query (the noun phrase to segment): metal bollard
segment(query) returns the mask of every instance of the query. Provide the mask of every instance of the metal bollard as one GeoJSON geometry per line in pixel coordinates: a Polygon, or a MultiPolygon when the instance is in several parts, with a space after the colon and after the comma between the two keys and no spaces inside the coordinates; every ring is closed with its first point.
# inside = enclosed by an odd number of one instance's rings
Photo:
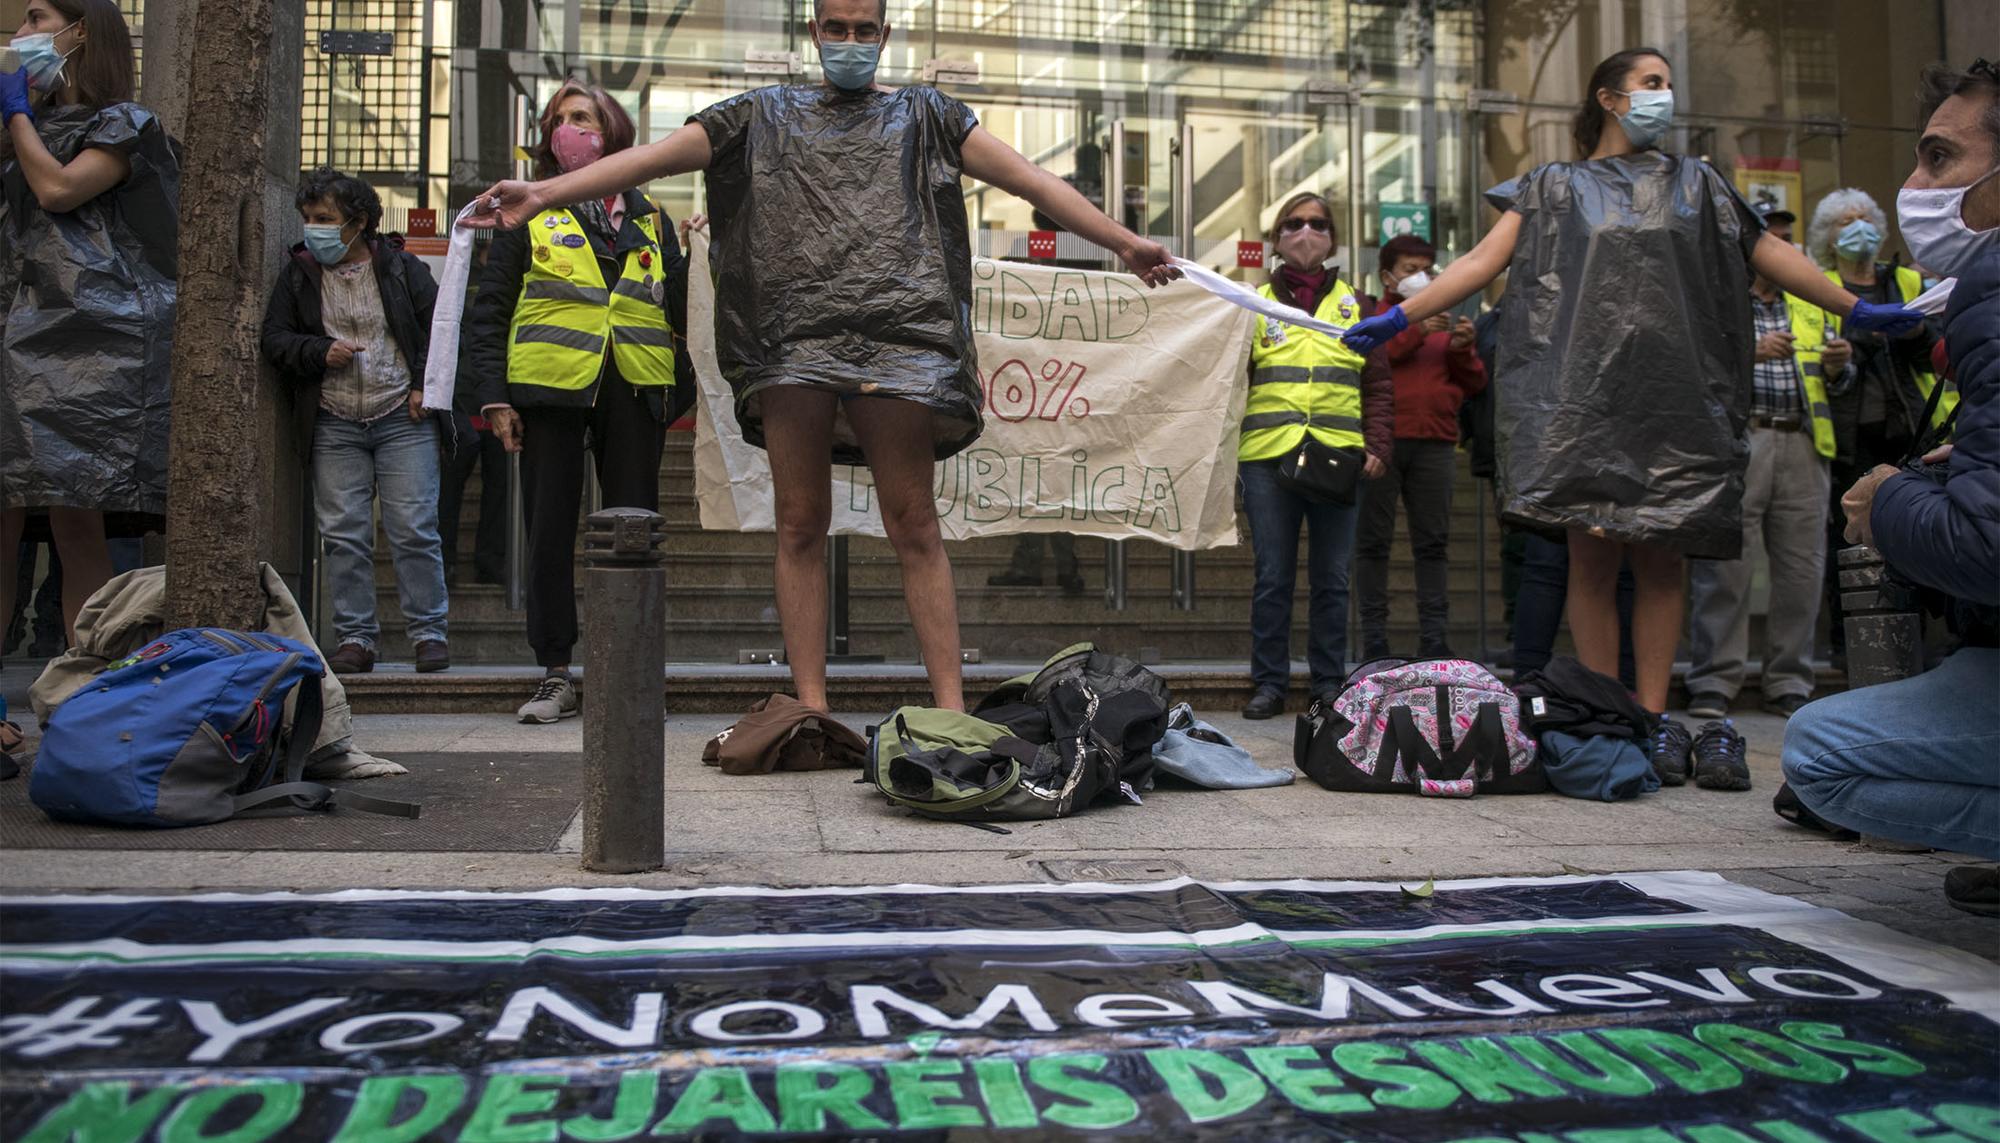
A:
{"type": "Polygon", "coordinates": [[[663,681],[666,574],[660,549],[665,523],[659,514],[642,509],[612,508],[589,515],[585,535],[583,750],[585,755],[583,867],[593,871],[623,873],[653,871],[664,865],[664,708],[663,681]]]}
{"type": "Polygon", "coordinates": [[[1918,674],[1922,668],[1922,619],[1908,590],[1890,580],[1880,553],[1859,544],[1838,552],[1839,579],[1846,637],[1847,679],[1850,689],[1892,682],[1918,674]]]}

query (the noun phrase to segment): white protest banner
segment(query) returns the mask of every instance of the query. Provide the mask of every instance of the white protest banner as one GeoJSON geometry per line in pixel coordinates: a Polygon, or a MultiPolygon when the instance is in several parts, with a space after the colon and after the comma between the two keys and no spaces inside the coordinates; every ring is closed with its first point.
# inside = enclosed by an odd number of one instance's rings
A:
{"type": "MultiPolygon", "coordinates": [[[[1187,284],[1152,290],[1130,275],[976,259],[973,266],[973,319],[985,404],[985,430],[975,445],[938,464],[934,488],[944,536],[952,540],[1035,532],[1150,539],[1187,551],[1235,545],[1235,453],[1246,392],[1247,359],[1254,324],[1250,314],[1187,284]]],[[[689,344],[701,388],[695,452],[696,490],[702,526],[711,530],[772,531],[775,527],[768,465],[763,451],[742,441],[731,393],[720,372],[714,339],[714,294],[705,241],[695,241],[689,271],[689,344]]],[[[884,535],[865,467],[835,467],[832,530],[836,534],[884,535]]]]}

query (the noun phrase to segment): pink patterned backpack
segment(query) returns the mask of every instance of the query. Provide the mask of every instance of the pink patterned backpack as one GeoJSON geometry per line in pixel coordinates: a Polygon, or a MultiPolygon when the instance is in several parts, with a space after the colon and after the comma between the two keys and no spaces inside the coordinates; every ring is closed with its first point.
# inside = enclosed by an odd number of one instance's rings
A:
{"type": "Polygon", "coordinates": [[[1534,742],[1522,732],[1519,699],[1484,667],[1466,660],[1407,661],[1383,658],[1357,667],[1335,698],[1318,700],[1298,719],[1294,748],[1297,766],[1327,789],[1360,792],[1410,792],[1439,797],[1469,797],[1477,793],[1539,793],[1549,788],[1534,742]]]}

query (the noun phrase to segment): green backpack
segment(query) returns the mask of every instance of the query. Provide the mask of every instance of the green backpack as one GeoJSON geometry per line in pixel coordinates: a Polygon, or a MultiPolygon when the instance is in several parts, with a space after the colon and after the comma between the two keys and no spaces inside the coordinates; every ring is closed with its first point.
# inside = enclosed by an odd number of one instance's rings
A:
{"type": "Polygon", "coordinates": [[[893,803],[932,817],[948,820],[1040,820],[1067,816],[1100,799],[1125,794],[1131,801],[1151,785],[1151,747],[1163,733],[1168,700],[1164,683],[1136,663],[1099,653],[1087,642],[1061,651],[1038,671],[1004,682],[971,714],[918,707],[902,707],[872,731],[865,775],[893,803]]]}

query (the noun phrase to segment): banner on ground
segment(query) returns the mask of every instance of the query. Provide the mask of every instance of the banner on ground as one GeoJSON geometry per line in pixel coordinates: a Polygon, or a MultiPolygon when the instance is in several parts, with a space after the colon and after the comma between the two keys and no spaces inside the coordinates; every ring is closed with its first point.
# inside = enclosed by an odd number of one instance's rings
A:
{"type": "MultiPolygon", "coordinates": [[[[1185,551],[1235,545],[1235,457],[1254,321],[1248,314],[1185,282],[1152,291],[1131,275],[979,259],[973,264],[973,318],[985,408],[985,430],[975,445],[938,464],[934,488],[944,536],[952,540],[1036,532],[1151,539],[1185,551]]],[[[705,242],[696,241],[689,271],[689,344],[701,390],[695,447],[695,481],[701,524],[713,530],[772,531],[775,527],[769,468],[763,451],[742,441],[728,384],[721,377],[714,340],[714,297],[705,242]]],[[[884,535],[866,467],[838,466],[833,477],[833,533],[884,535]]]]}
{"type": "Polygon", "coordinates": [[[2000,1139],[2000,987],[1990,964],[1705,873],[1450,882],[1423,900],[1379,884],[1312,882],[751,890],[277,894],[8,898],[0,964],[0,1119],[10,1140],[456,1141],[945,1136],[1180,1139],[1515,1140],[1521,1143],[1740,1143],[2000,1139]]]}

